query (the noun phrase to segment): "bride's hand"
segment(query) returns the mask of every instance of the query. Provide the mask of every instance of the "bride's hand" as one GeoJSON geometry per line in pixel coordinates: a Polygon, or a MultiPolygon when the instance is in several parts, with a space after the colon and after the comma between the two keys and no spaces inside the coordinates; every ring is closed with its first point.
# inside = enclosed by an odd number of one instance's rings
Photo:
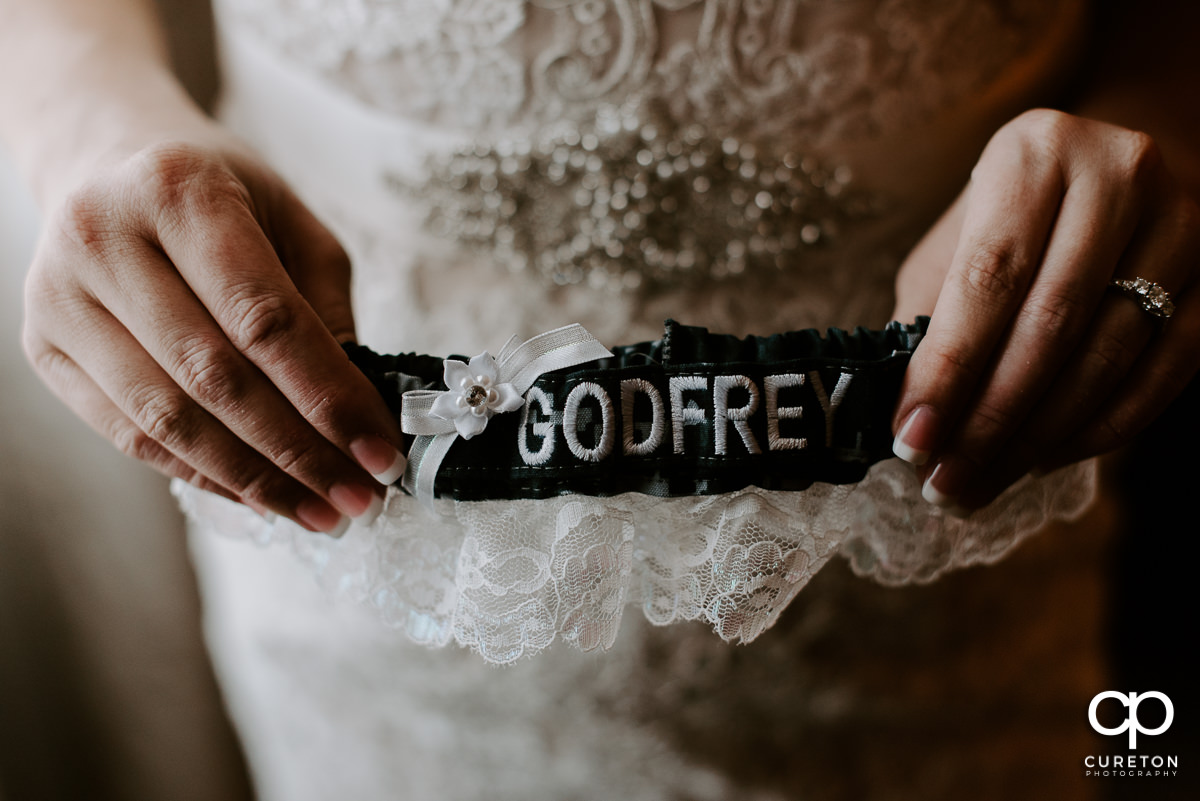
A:
{"type": "Polygon", "coordinates": [[[933,312],[929,332],[912,357],[894,419],[898,455],[920,466],[926,499],[963,512],[983,506],[1030,469],[1049,469],[1121,446],[1164,409],[1194,375],[1200,362],[1200,295],[1193,286],[1200,263],[1200,209],[1172,180],[1149,136],[1054,111],[1029,111],[1002,128],[987,146],[964,193],[911,254],[897,280],[897,320],[933,312]],[[1140,277],[1163,286],[1175,301],[1175,316],[1164,322],[1142,309],[1138,301],[1109,288],[1110,281],[1140,277]]]}
{"type": "Polygon", "coordinates": [[[349,363],[338,343],[355,335],[349,297],[350,265],[340,245],[271,171],[234,142],[218,136],[201,144],[187,141],[157,144],[112,158],[50,209],[27,283],[24,346],[39,375],[78,415],[122,450],[164,472],[257,508],[283,514],[312,530],[339,533],[350,518],[371,514],[380,508],[382,489],[372,474],[389,483],[402,465],[397,424],[363,375],[349,363]]]}

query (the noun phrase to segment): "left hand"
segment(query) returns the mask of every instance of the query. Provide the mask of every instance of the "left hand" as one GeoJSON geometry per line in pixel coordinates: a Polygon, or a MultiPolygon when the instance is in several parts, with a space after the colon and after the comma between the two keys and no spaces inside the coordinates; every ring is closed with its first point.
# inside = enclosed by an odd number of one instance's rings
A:
{"type": "Polygon", "coordinates": [[[985,505],[1030,469],[1046,470],[1123,446],[1176,397],[1200,367],[1200,294],[1193,289],[1200,265],[1200,208],[1172,179],[1153,141],[1144,134],[1054,111],[1028,111],[999,130],[985,149],[962,196],[912,252],[898,275],[896,320],[933,312],[929,332],[911,359],[893,421],[898,454],[920,466],[926,500],[962,514],[985,505]],[[1108,288],[1112,280],[1140,277],[1160,284],[1177,306],[1173,318],[1163,321],[1143,310],[1138,302],[1108,288]]]}

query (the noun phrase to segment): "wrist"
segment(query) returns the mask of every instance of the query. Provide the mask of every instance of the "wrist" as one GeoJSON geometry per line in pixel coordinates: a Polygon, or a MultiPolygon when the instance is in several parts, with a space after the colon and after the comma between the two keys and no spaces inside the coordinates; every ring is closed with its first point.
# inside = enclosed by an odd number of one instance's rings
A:
{"type": "Polygon", "coordinates": [[[39,204],[43,209],[51,207],[96,172],[153,144],[169,140],[211,144],[224,135],[219,126],[193,103],[171,74],[164,70],[156,74],[144,74],[129,85],[129,91],[78,91],[71,98],[39,108],[24,127],[30,135],[13,137],[14,151],[18,162],[39,204]]]}
{"type": "Polygon", "coordinates": [[[151,0],[41,0],[35,3],[0,0],[0,95],[0,133],[43,209],[85,180],[100,165],[164,138],[189,141],[211,137],[216,126],[194,105],[171,71],[166,43],[151,0]]]}

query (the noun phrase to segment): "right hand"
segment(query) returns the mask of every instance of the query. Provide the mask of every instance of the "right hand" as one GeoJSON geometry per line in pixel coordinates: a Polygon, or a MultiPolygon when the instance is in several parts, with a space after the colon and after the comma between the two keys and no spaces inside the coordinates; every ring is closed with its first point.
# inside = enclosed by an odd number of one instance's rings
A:
{"type": "Polygon", "coordinates": [[[25,351],[40,377],[78,415],[123,451],[167,474],[264,511],[282,514],[311,530],[341,534],[350,517],[371,517],[381,508],[382,483],[394,481],[403,465],[400,428],[369,382],[348,360],[338,343],[354,338],[349,259],[336,241],[276,175],[229,137],[162,143],[109,157],[49,211],[26,287],[25,351]]]}

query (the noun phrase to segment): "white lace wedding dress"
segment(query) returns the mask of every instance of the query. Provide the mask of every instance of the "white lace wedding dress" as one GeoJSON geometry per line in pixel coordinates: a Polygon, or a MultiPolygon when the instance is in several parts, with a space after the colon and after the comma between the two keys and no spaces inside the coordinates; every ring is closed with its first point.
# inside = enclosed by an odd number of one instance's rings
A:
{"type": "MultiPolygon", "coordinates": [[[[264,797],[281,799],[636,798],[1007,798],[1019,787],[1055,788],[1071,795],[1084,691],[1099,681],[1097,542],[1066,529],[1038,538],[1000,566],[898,590],[879,586],[929,582],[955,568],[994,562],[1052,519],[1077,517],[1092,498],[1093,467],[1083,464],[1017,487],[968,522],[948,519],[922,501],[910,468],[891,459],[857,485],[663,500],[637,496],[443,504],[438,520],[394,490],[382,520],[334,542],[180,486],[207,601],[209,641],[264,797]]],[[[1084,9],[1073,0],[274,0],[218,0],[226,119],[266,155],[337,232],[355,259],[360,339],[380,352],[473,353],[575,321],[610,345],[656,338],[666,317],[734,334],[887,322],[897,262],[958,188],[987,136],[1067,70],[1084,9]]]]}

